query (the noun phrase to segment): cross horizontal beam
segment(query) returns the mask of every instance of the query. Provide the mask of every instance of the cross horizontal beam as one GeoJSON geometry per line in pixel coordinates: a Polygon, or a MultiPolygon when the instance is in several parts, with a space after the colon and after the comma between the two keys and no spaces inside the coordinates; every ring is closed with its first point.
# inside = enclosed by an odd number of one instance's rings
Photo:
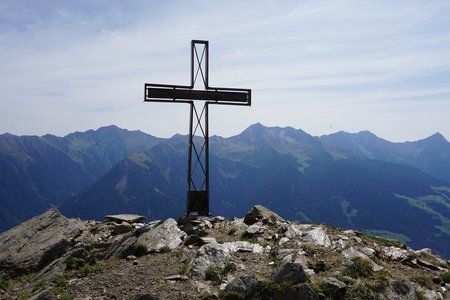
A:
{"type": "Polygon", "coordinates": [[[145,86],[145,101],[164,102],[185,102],[182,100],[197,100],[212,101],[211,104],[247,105],[251,105],[251,89],[216,88],[209,87],[207,90],[195,90],[189,87],[174,85],[152,84],[148,83],[145,86]]]}

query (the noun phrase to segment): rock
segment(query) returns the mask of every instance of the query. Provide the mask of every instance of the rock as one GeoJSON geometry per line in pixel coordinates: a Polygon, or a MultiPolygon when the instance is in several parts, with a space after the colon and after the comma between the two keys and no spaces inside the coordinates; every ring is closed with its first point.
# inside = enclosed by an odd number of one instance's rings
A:
{"type": "Polygon", "coordinates": [[[190,223],[185,223],[184,225],[183,223],[182,230],[189,235],[193,235],[195,231],[195,227],[190,223]]]}
{"type": "Polygon", "coordinates": [[[224,290],[226,292],[233,292],[238,293],[244,296],[245,297],[249,297],[255,292],[257,285],[257,281],[254,277],[250,276],[242,276],[235,278],[227,285],[226,286],[224,290]]]}
{"type": "Polygon", "coordinates": [[[223,222],[226,221],[226,218],[222,216],[215,216],[212,220],[211,222],[214,224],[219,222],[223,222]]]}
{"type": "Polygon", "coordinates": [[[141,222],[146,219],[146,217],[138,215],[132,214],[119,214],[115,215],[106,215],[105,218],[108,221],[112,221],[120,223],[122,222],[126,222],[131,224],[133,223],[137,223],[141,222]]]}
{"type": "Polygon", "coordinates": [[[359,258],[368,259],[368,256],[352,247],[348,247],[350,248],[345,249],[342,253],[345,258],[352,260],[359,257],[359,258]]]}
{"type": "Polygon", "coordinates": [[[251,296],[244,299],[263,300],[267,299],[278,300],[299,300],[297,299],[306,300],[317,300],[321,299],[319,295],[311,288],[309,284],[305,283],[302,283],[288,287],[283,288],[282,290],[268,290],[262,286],[258,286],[256,292],[251,296]]]}
{"type": "Polygon", "coordinates": [[[304,240],[302,241],[309,242],[322,246],[327,247],[331,246],[331,241],[329,237],[323,228],[319,227],[317,227],[312,230],[308,231],[306,236],[302,239],[304,240]]]}
{"type": "Polygon", "coordinates": [[[425,261],[424,260],[416,259],[416,262],[418,266],[429,269],[435,271],[442,271],[444,272],[448,270],[446,269],[435,265],[425,261]]]}
{"type": "Polygon", "coordinates": [[[200,240],[200,244],[202,245],[210,243],[217,243],[216,239],[213,237],[201,237],[200,240]]]}
{"type": "Polygon", "coordinates": [[[281,296],[277,299],[284,300],[295,300],[299,299],[306,300],[319,300],[320,298],[318,294],[306,283],[302,283],[295,286],[290,289],[285,293],[282,293],[285,295],[279,295],[281,296]]]}
{"type": "Polygon", "coordinates": [[[112,243],[106,252],[105,257],[107,259],[111,257],[125,258],[129,255],[134,255],[139,256],[144,254],[146,253],[136,253],[136,245],[137,237],[130,233],[128,235],[124,236],[118,241],[112,243]]]}
{"type": "Polygon", "coordinates": [[[281,247],[282,246],[290,241],[290,239],[286,237],[282,237],[279,241],[278,243],[281,247]]]}
{"type": "Polygon", "coordinates": [[[283,249],[279,249],[276,253],[277,258],[283,260],[286,258],[284,257],[291,256],[292,258],[292,254],[293,254],[295,250],[293,249],[287,249],[281,248],[283,249]]]}
{"type": "Polygon", "coordinates": [[[303,283],[308,281],[308,279],[301,265],[295,263],[289,262],[287,262],[278,267],[272,275],[272,278],[275,283],[280,283],[286,281],[293,283],[291,284],[303,283]]]}
{"type": "Polygon", "coordinates": [[[388,247],[382,247],[381,250],[381,254],[386,258],[388,258],[395,261],[401,261],[407,259],[409,255],[408,251],[403,249],[392,246],[388,247]]]}
{"type": "Polygon", "coordinates": [[[228,242],[220,244],[214,242],[210,243],[204,245],[199,248],[193,261],[190,267],[190,271],[192,275],[202,277],[207,269],[211,266],[222,268],[230,259],[232,254],[239,251],[244,252],[250,252],[258,254],[263,253],[264,249],[261,245],[257,244],[253,244],[246,241],[237,241],[235,242],[228,242]]]}
{"type": "Polygon", "coordinates": [[[290,239],[298,238],[302,236],[302,231],[299,229],[293,224],[288,224],[290,225],[287,225],[284,232],[283,233],[285,236],[286,237],[290,239]]]}
{"type": "Polygon", "coordinates": [[[326,271],[327,267],[324,261],[322,260],[318,260],[313,264],[312,268],[316,274],[326,271]]]}
{"type": "Polygon", "coordinates": [[[269,223],[271,224],[275,224],[278,222],[284,222],[284,219],[274,212],[260,205],[255,205],[246,215],[244,219],[244,223],[248,225],[251,225],[256,223],[260,221],[265,224],[269,223]]]}
{"type": "Polygon", "coordinates": [[[251,243],[246,241],[237,241],[233,242],[227,242],[222,244],[224,248],[226,248],[229,253],[232,253],[240,251],[243,252],[251,252],[256,254],[260,254],[264,252],[264,248],[260,245],[255,243],[251,243]]]}
{"type": "Polygon", "coordinates": [[[432,254],[432,250],[429,248],[425,248],[415,251],[416,254],[421,255],[425,254],[426,255],[430,255],[432,254]]]}
{"type": "Polygon", "coordinates": [[[213,226],[211,222],[209,220],[205,219],[201,221],[200,227],[202,227],[208,229],[214,228],[213,227],[213,226]]]}
{"type": "Polygon", "coordinates": [[[150,294],[138,294],[140,295],[136,295],[131,299],[136,300],[158,300],[158,298],[150,294]]]}
{"type": "Polygon", "coordinates": [[[208,267],[212,266],[222,268],[225,264],[231,258],[230,249],[220,244],[214,243],[210,243],[204,245],[199,248],[194,259],[191,264],[189,270],[193,276],[201,277],[203,278],[208,267]]]}
{"type": "Polygon", "coordinates": [[[33,296],[28,299],[31,300],[57,300],[57,298],[54,294],[47,290],[44,290],[33,296]]]}
{"type": "Polygon", "coordinates": [[[81,233],[84,228],[83,224],[80,220],[66,218],[57,209],[50,209],[44,213],[31,219],[12,229],[0,234],[0,272],[8,276],[38,271],[56,259],[60,257],[66,252],[71,241],[81,233]]]}
{"type": "Polygon", "coordinates": [[[303,268],[304,270],[308,269],[308,263],[307,258],[304,251],[300,250],[301,251],[298,251],[297,255],[294,261],[294,263],[300,264],[303,268]]]}
{"type": "Polygon", "coordinates": [[[177,274],[175,275],[171,275],[164,278],[164,280],[181,281],[185,281],[189,279],[186,275],[181,275],[177,274]]]}
{"type": "Polygon", "coordinates": [[[191,245],[201,245],[202,241],[200,237],[194,234],[192,234],[187,237],[184,242],[184,245],[188,246],[191,245]]]}
{"type": "Polygon", "coordinates": [[[250,237],[261,233],[263,232],[265,227],[264,226],[261,221],[251,225],[246,229],[245,234],[245,235],[250,237]]]}
{"type": "Polygon", "coordinates": [[[196,287],[197,292],[204,294],[211,294],[211,289],[209,285],[200,281],[193,281],[195,289],[196,287]]]}
{"type": "Polygon", "coordinates": [[[140,244],[146,246],[148,252],[159,252],[161,248],[166,247],[172,250],[181,244],[186,237],[186,233],[180,230],[177,226],[177,223],[174,219],[170,218],[160,224],[139,236],[135,244],[140,244]]]}
{"type": "Polygon", "coordinates": [[[350,260],[352,260],[356,258],[361,258],[370,262],[371,267],[373,271],[377,272],[383,269],[384,268],[377,264],[372,260],[365,254],[359,251],[352,247],[348,247],[350,248],[345,249],[342,253],[344,257],[350,260]]]}
{"type": "Polygon", "coordinates": [[[347,241],[343,239],[340,239],[338,240],[334,243],[336,248],[340,250],[343,250],[348,247],[348,243],[347,241]]]}
{"type": "Polygon", "coordinates": [[[375,255],[376,251],[374,249],[367,247],[363,247],[361,250],[361,252],[370,257],[373,257],[375,255]]]}
{"type": "Polygon", "coordinates": [[[118,235],[122,234],[127,233],[133,230],[133,226],[129,223],[127,222],[123,222],[120,224],[118,224],[113,227],[112,232],[113,235],[118,235]]]}
{"type": "Polygon", "coordinates": [[[416,289],[417,292],[421,294],[422,297],[421,298],[425,300],[443,300],[443,298],[442,294],[433,290],[425,290],[423,287],[419,286],[416,289]]]}
{"type": "Polygon", "coordinates": [[[407,279],[404,279],[400,281],[396,281],[390,284],[385,290],[383,294],[383,296],[387,299],[411,300],[416,300],[418,299],[415,291],[415,284],[407,279]]]}
{"type": "Polygon", "coordinates": [[[347,288],[346,284],[333,277],[328,277],[323,280],[323,284],[325,285],[325,289],[329,292],[329,296],[333,299],[344,299],[347,288]]]}

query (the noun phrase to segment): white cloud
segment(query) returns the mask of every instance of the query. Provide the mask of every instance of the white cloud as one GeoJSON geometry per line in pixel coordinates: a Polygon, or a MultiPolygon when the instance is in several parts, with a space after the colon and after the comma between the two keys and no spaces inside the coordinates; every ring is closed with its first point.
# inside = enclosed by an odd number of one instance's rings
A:
{"type": "Polygon", "coordinates": [[[259,121],[268,125],[290,125],[317,134],[343,129],[349,131],[372,130],[384,138],[398,140],[423,138],[425,133],[439,131],[450,138],[448,123],[450,97],[448,85],[450,74],[450,4],[446,1],[348,1],[285,1],[281,3],[269,1],[179,1],[171,2],[125,1],[71,2],[49,1],[40,2],[4,1],[0,3],[0,66],[1,115],[0,125],[1,131],[19,134],[37,134],[52,133],[61,135],[76,130],[83,130],[113,123],[131,129],[139,129],[159,136],[169,136],[187,129],[186,109],[182,106],[142,103],[144,82],[187,84],[190,78],[189,48],[191,39],[208,39],[210,43],[210,84],[216,86],[244,87],[253,88],[253,108],[231,107],[213,109],[211,119],[214,133],[224,135],[236,134],[250,124],[259,121]],[[409,118],[433,121],[411,123],[409,129],[403,128],[409,118]],[[230,124],[230,118],[240,120],[230,124]]]}

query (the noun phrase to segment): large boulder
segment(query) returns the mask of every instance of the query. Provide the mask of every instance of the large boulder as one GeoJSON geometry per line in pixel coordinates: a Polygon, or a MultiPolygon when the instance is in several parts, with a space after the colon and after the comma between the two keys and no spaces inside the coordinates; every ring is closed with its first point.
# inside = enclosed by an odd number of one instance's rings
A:
{"type": "Polygon", "coordinates": [[[221,244],[215,243],[209,243],[204,245],[199,248],[194,259],[191,264],[190,269],[191,275],[199,277],[204,277],[206,271],[209,267],[213,267],[222,268],[230,260],[232,252],[230,248],[221,244]]]}
{"type": "Polygon", "coordinates": [[[254,293],[256,289],[258,281],[252,276],[241,276],[233,279],[224,289],[226,293],[237,293],[241,295],[245,298],[246,297],[248,297],[254,293]]]}
{"type": "Polygon", "coordinates": [[[163,248],[167,247],[170,249],[174,249],[182,243],[186,237],[186,233],[179,229],[175,220],[170,218],[163,222],[159,225],[140,235],[136,241],[136,245],[144,245],[147,249],[148,252],[159,252],[163,248]]]}
{"type": "Polygon", "coordinates": [[[318,294],[311,288],[309,284],[305,283],[302,283],[295,286],[294,286],[287,291],[281,295],[280,295],[278,299],[283,300],[295,300],[299,299],[306,300],[319,300],[320,298],[318,294]]]}
{"type": "Polygon", "coordinates": [[[244,219],[244,223],[248,225],[251,225],[261,221],[262,223],[267,224],[274,224],[278,222],[284,222],[284,219],[274,212],[260,205],[255,205],[246,215],[244,219]]]}
{"type": "Polygon", "coordinates": [[[306,236],[304,237],[303,241],[313,243],[324,247],[328,247],[332,244],[330,239],[326,232],[323,228],[319,227],[317,227],[307,232],[306,236]]]}
{"type": "Polygon", "coordinates": [[[48,264],[63,255],[66,251],[71,241],[81,233],[84,228],[83,223],[76,219],[69,219],[65,217],[56,209],[50,209],[44,213],[31,219],[12,229],[0,234],[0,275],[9,276],[16,276],[24,273],[35,272],[40,270],[48,264]]]}
{"type": "Polygon", "coordinates": [[[286,262],[276,269],[274,273],[272,274],[272,278],[275,283],[288,282],[292,284],[304,283],[308,281],[308,278],[301,265],[294,263],[290,262],[286,262]]]}
{"type": "Polygon", "coordinates": [[[390,284],[385,290],[382,296],[384,296],[386,300],[387,299],[410,300],[417,300],[418,298],[415,289],[415,284],[409,280],[405,279],[404,279],[400,281],[396,281],[390,284]]]}

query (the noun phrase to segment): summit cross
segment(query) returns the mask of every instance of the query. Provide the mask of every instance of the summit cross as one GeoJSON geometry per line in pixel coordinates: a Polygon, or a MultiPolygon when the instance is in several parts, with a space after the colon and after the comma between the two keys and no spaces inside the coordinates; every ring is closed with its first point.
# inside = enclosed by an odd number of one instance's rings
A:
{"type": "Polygon", "coordinates": [[[209,121],[208,108],[210,104],[230,105],[251,106],[251,89],[229,88],[215,87],[209,86],[209,42],[204,40],[191,40],[191,81],[190,86],[146,83],[145,86],[145,95],[144,102],[155,102],[186,103],[190,105],[190,114],[188,160],[187,189],[187,199],[186,216],[188,217],[196,215],[201,216],[210,216],[209,197],[209,121]],[[202,110],[197,110],[195,100],[204,101],[202,110]],[[196,83],[200,81],[205,86],[203,90],[195,89],[196,83]],[[196,134],[201,135],[194,140],[196,134]]]}

